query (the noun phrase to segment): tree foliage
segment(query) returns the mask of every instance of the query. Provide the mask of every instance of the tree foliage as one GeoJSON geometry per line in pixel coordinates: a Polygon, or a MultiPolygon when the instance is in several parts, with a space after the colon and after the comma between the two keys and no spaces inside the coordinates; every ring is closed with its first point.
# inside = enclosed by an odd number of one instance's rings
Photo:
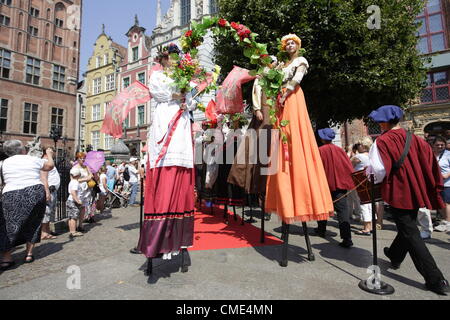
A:
{"type": "MultiPolygon", "coordinates": [[[[322,126],[327,122],[337,123],[367,116],[371,111],[384,104],[393,104],[405,106],[419,95],[425,81],[426,71],[423,60],[416,51],[418,27],[415,22],[415,18],[423,8],[424,0],[219,0],[220,17],[247,25],[254,32],[258,34],[258,42],[268,44],[268,52],[273,55],[277,55],[278,39],[289,33],[296,33],[302,40],[302,45],[306,50],[305,56],[310,64],[309,72],[302,83],[311,117],[322,126]],[[381,10],[381,29],[369,29],[367,22],[371,15],[366,9],[372,5],[377,5],[381,10]]],[[[218,36],[216,40],[216,63],[221,65],[224,73],[229,72],[234,65],[253,69],[240,50],[230,39],[218,36]]]]}

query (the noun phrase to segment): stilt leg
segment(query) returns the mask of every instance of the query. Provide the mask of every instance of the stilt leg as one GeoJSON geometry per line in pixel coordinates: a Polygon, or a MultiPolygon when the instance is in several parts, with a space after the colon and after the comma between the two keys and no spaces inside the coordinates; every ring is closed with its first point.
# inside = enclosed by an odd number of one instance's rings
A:
{"type": "Polygon", "coordinates": [[[289,230],[289,225],[283,222],[282,229],[282,239],[284,243],[283,242],[282,253],[282,258],[280,264],[281,267],[287,267],[288,265],[288,257],[287,259],[288,250],[289,230]]]}
{"type": "Polygon", "coordinates": [[[245,222],[245,203],[242,207],[242,218],[241,225],[243,226],[245,222]]]}
{"type": "Polygon", "coordinates": [[[309,261],[315,261],[315,257],[313,251],[312,253],[312,249],[308,232],[308,228],[306,222],[305,222],[303,223],[302,223],[304,234],[307,246],[308,253],[308,257],[309,261]]]}
{"type": "Polygon", "coordinates": [[[226,203],[224,206],[224,217],[223,217],[224,219],[226,224],[229,224],[228,206],[226,203]]]}
{"type": "Polygon", "coordinates": [[[262,212],[261,221],[261,237],[260,241],[261,243],[265,243],[265,208],[264,195],[262,195],[262,199],[261,208],[262,212]]]}
{"type": "Polygon", "coordinates": [[[188,272],[188,265],[186,259],[187,261],[187,257],[188,253],[187,249],[182,249],[181,256],[181,272],[184,273],[188,272]]]}
{"type": "Polygon", "coordinates": [[[236,208],[234,204],[233,206],[234,220],[234,221],[238,221],[237,220],[236,208]]]}
{"type": "Polygon", "coordinates": [[[145,274],[146,276],[150,276],[152,273],[153,264],[152,263],[152,258],[148,258],[147,261],[147,268],[145,274]]]}

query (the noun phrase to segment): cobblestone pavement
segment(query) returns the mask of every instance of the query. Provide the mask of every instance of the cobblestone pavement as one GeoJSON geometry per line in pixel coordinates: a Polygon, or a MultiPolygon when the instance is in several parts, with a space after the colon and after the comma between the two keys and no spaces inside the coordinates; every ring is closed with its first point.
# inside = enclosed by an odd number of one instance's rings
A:
{"type": "MultiPolygon", "coordinates": [[[[281,253],[281,246],[272,246],[190,252],[191,265],[188,273],[179,273],[179,257],[169,261],[155,260],[154,273],[150,278],[143,274],[147,260],[141,255],[133,255],[128,252],[137,244],[139,229],[139,207],[123,209],[114,209],[110,212],[97,216],[98,223],[84,225],[88,231],[83,237],[70,240],[67,232],[56,239],[40,243],[35,250],[36,261],[31,264],[23,264],[24,246],[18,247],[13,256],[17,263],[14,268],[0,274],[0,299],[189,299],[201,300],[212,299],[356,299],[426,299],[449,300],[450,296],[442,297],[423,289],[423,280],[408,257],[399,270],[391,270],[381,248],[390,244],[395,236],[395,227],[392,222],[385,220],[385,229],[379,232],[379,263],[384,280],[396,289],[394,295],[383,297],[369,294],[357,288],[359,281],[368,277],[367,269],[372,263],[372,242],[371,237],[353,235],[354,246],[351,250],[337,247],[339,239],[336,220],[329,223],[327,240],[311,235],[311,240],[316,259],[313,263],[308,261],[304,238],[300,236],[301,228],[296,225],[291,228],[288,268],[281,268],[278,264],[281,253]],[[81,289],[68,290],[67,283],[71,274],[66,272],[70,266],[79,266],[81,271],[81,289]]],[[[450,233],[433,233],[433,239],[427,241],[427,245],[447,279],[450,279],[450,233]]],[[[280,238],[281,227],[277,218],[273,217],[266,225],[266,231],[280,238]]],[[[259,227],[261,221],[257,216],[254,225],[259,227]]],[[[310,231],[317,223],[309,223],[310,231]]],[[[231,218],[229,223],[236,223],[231,218]]]]}

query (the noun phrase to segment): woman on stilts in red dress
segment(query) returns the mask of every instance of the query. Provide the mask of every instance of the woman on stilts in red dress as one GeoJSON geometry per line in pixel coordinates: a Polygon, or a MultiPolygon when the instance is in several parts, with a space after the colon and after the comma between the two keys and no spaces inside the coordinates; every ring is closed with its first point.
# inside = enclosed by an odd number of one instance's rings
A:
{"type": "MultiPolygon", "coordinates": [[[[178,92],[170,76],[170,69],[173,62],[170,56],[171,53],[181,53],[176,45],[173,44],[158,54],[158,59],[164,70],[154,72],[150,77],[149,88],[153,100],[156,104],[150,129],[148,143],[148,157],[144,209],[144,221],[139,241],[138,248],[149,260],[147,272],[151,274],[151,258],[171,259],[173,255],[178,255],[181,250],[183,259],[187,248],[193,246],[194,212],[195,199],[194,194],[194,174],[193,145],[189,112],[195,104],[190,102],[190,97],[178,92]],[[184,110],[178,120],[174,120],[181,110],[184,110]]],[[[183,266],[182,271],[187,271],[187,267],[183,266]]]]}

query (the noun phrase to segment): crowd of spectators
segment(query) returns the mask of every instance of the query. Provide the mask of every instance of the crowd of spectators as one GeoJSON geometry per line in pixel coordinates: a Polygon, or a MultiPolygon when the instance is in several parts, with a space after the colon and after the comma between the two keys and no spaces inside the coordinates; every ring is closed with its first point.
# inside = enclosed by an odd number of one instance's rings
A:
{"type": "Polygon", "coordinates": [[[82,236],[86,231],[82,224],[96,222],[95,215],[103,213],[108,205],[108,198],[112,192],[120,192],[127,197],[128,202],[134,206],[140,206],[136,201],[136,196],[139,191],[140,175],[144,174],[138,166],[139,160],[132,157],[129,162],[124,161],[118,166],[107,160],[98,172],[94,172],[85,164],[86,154],[82,152],[77,153],[70,166],[70,184],[62,186],[61,173],[57,170],[53,156],[55,151],[53,148],[45,148],[42,156],[28,155],[26,147],[18,140],[10,140],[5,142],[0,150],[0,252],[1,256],[0,269],[2,271],[12,268],[16,263],[13,258],[12,253],[16,247],[26,243],[24,263],[32,263],[35,259],[33,252],[34,246],[42,241],[49,241],[57,239],[58,234],[51,232],[50,226],[56,219],[55,215],[59,200],[60,207],[65,207],[70,240],[82,236]],[[62,199],[65,193],[59,192],[62,187],[67,188],[67,199],[62,199]]]}

